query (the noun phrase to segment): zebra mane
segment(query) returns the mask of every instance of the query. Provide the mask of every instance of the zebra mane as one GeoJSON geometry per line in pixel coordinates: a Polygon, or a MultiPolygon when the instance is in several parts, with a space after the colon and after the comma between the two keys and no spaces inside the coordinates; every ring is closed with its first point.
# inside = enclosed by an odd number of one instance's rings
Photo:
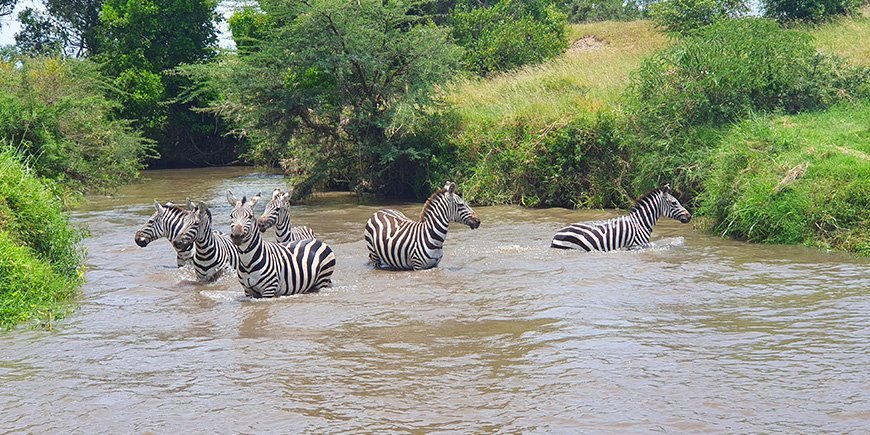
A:
{"type": "Polygon", "coordinates": [[[663,186],[652,190],[643,195],[635,201],[635,204],[631,206],[630,211],[631,212],[638,210],[641,205],[647,203],[653,198],[660,194],[668,191],[669,189],[663,186]]]}
{"type": "Polygon", "coordinates": [[[421,211],[420,217],[421,222],[425,216],[434,202],[441,197],[448,191],[444,188],[440,188],[440,189],[433,193],[426,201],[421,211]]]}
{"type": "Polygon", "coordinates": [[[168,202],[163,205],[164,209],[169,209],[174,211],[177,212],[187,212],[186,208],[180,205],[177,205],[173,203],[168,202]]]}

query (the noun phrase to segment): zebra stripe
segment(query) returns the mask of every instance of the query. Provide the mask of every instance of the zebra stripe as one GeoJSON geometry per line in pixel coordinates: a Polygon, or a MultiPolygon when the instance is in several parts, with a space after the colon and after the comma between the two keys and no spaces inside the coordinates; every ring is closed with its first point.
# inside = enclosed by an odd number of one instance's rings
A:
{"type": "MultiPolygon", "coordinates": [[[[141,229],[136,232],[134,236],[134,240],[137,245],[144,248],[150,243],[160,238],[164,237],[172,241],[178,236],[183,225],[184,218],[190,213],[171,202],[167,202],[162,206],[156,199],[154,203],[156,211],[148,220],[141,229]]],[[[176,252],[176,262],[178,267],[181,267],[192,262],[193,252],[193,245],[181,249],[175,248],[176,252]]]]}
{"type": "Polygon", "coordinates": [[[665,185],[642,196],[631,209],[630,214],[606,220],[575,223],[558,231],[551,242],[551,248],[572,249],[582,249],[588,251],[606,251],[648,244],[652,230],[658,218],[665,216],[678,220],[682,223],[688,223],[692,216],[670,193],[669,185],[665,185]]]}
{"type": "Polygon", "coordinates": [[[474,230],[480,226],[480,218],[462,199],[455,191],[455,183],[447,182],[445,187],[433,193],[424,205],[419,221],[413,221],[397,210],[387,209],[378,211],[368,221],[365,228],[365,239],[370,259],[376,267],[386,267],[404,270],[418,270],[437,267],[443,255],[442,247],[446,238],[449,221],[465,224],[474,230]]]}
{"type": "Polygon", "coordinates": [[[336,265],[334,253],[326,243],[316,239],[307,239],[284,245],[262,240],[252,208],[259,199],[259,195],[248,200],[244,197],[239,201],[228,190],[227,199],[234,207],[231,214],[232,226],[230,237],[239,252],[238,276],[247,296],[256,298],[295,294],[314,291],[331,284],[331,277],[336,265]]]}
{"type": "Polygon", "coordinates": [[[290,242],[316,238],[314,231],[310,228],[306,226],[292,226],[290,216],[290,201],[293,190],[284,193],[279,187],[273,191],[272,198],[266,207],[258,222],[260,232],[264,232],[274,225],[276,230],[277,241],[282,244],[286,244],[290,242]]]}
{"type": "Polygon", "coordinates": [[[222,272],[229,270],[236,272],[238,268],[239,258],[238,251],[228,236],[217,230],[212,229],[212,215],[206,204],[199,202],[191,207],[191,211],[185,218],[185,224],[178,237],[173,240],[173,244],[177,249],[188,248],[195,245],[195,254],[193,258],[194,270],[199,281],[210,282],[219,277],[222,272]]]}

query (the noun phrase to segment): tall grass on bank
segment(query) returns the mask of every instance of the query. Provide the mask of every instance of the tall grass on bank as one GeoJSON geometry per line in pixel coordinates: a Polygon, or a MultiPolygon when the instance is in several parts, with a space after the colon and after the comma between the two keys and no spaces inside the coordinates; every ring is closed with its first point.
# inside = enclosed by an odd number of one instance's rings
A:
{"type": "Polygon", "coordinates": [[[721,235],[755,242],[801,244],[842,249],[866,256],[870,255],[870,100],[853,104],[844,103],[824,112],[750,119],[739,124],[724,138],[710,160],[711,174],[704,182],[698,213],[712,218],[712,230],[721,235]]]}
{"type": "Polygon", "coordinates": [[[815,39],[817,48],[824,53],[840,56],[855,65],[861,65],[870,67],[870,21],[870,3],[861,8],[860,16],[849,18],[841,18],[833,22],[814,27],[806,27],[805,30],[815,39]]]}
{"type": "Polygon", "coordinates": [[[638,67],[645,56],[666,45],[667,39],[647,21],[628,22],[602,22],[570,26],[568,34],[572,45],[562,56],[535,66],[524,68],[485,79],[469,79],[460,82],[446,91],[444,99],[458,117],[461,124],[492,125],[518,123],[535,127],[542,127],[557,121],[573,118],[580,113],[594,112],[614,99],[627,85],[630,72],[638,67]],[[581,43],[575,41],[594,36],[581,43]]]}
{"type": "Polygon", "coordinates": [[[0,153],[0,328],[8,328],[20,323],[32,321],[49,321],[63,315],[66,310],[66,303],[75,293],[77,288],[83,281],[80,265],[84,254],[76,247],[83,234],[68,225],[68,218],[62,211],[61,190],[50,182],[36,177],[21,161],[17,153],[8,149],[0,153]]]}

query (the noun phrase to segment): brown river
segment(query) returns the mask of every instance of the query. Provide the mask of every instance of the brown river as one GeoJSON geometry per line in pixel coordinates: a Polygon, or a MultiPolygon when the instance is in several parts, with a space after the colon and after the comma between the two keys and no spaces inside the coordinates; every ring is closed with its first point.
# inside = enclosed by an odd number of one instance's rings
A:
{"type": "Polygon", "coordinates": [[[725,240],[663,218],[653,232],[654,247],[633,251],[590,253],[549,249],[550,238],[564,223],[615,216],[613,211],[532,210],[509,206],[475,207],[483,223],[477,231],[451,223],[440,268],[419,272],[383,272],[366,265],[363,225],[375,210],[388,206],[418,216],[421,203],[361,205],[349,194],[321,194],[293,208],[293,222],[310,226],[334,248],[338,263],[331,288],[312,294],[267,300],[246,300],[235,277],[198,285],[190,268],[175,269],[175,253],[165,238],[139,249],[132,236],[153,212],[153,200],[204,199],[213,209],[216,227],[227,230],[229,218],[225,190],[247,195],[287,185],[282,177],[245,168],[145,171],[145,182],[122,188],[113,197],[94,197],[74,213],[74,222],[89,228],[87,270],[78,308],[51,330],[22,328],[0,334],[0,432],[38,433],[555,432],[867,433],[870,422],[870,261],[801,247],[755,245],[725,240]]]}

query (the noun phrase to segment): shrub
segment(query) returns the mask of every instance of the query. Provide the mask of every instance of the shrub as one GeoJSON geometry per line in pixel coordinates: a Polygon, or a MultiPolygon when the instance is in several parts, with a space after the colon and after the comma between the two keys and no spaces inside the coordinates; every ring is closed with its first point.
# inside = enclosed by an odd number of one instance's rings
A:
{"type": "Polygon", "coordinates": [[[735,18],[744,15],[748,12],[748,5],[746,0],[663,0],[650,4],[649,9],[649,15],[656,25],[663,28],[670,33],[687,34],[697,29],[728,18],[735,18]]]}
{"type": "Polygon", "coordinates": [[[564,7],[567,15],[568,21],[572,23],[583,23],[603,21],[627,21],[639,19],[643,15],[637,2],[631,1],[626,2],[622,0],[574,0],[566,2],[564,7]]]}
{"type": "Polygon", "coordinates": [[[765,16],[775,19],[781,22],[789,22],[800,21],[812,23],[819,23],[830,19],[837,16],[850,15],[855,13],[865,0],[762,0],[765,16]]]}
{"type": "Polygon", "coordinates": [[[77,245],[81,238],[81,233],[69,227],[67,217],[62,213],[61,188],[48,181],[38,179],[20,160],[19,156],[8,148],[0,153],[0,327],[7,327],[33,319],[53,318],[63,313],[63,305],[83,280],[79,267],[83,256],[77,245]]]}
{"type": "Polygon", "coordinates": [[[29,164],[39,176],[51,178],[76,191],[109,189],[136,177],[149,150],[150,144],[124,122],[112,118],[110,113],[116,106],[103,96],[104,82],[95,65],[89,61],[39,58],[0,62],[0,138],[5,139],[5,147],[15,147],[30,157],[29,164]]]}
{"type": "Polygon", "coordinates": [[[488,7],[480,7],[470,6],[471,2],[464,6],[460,5],[451,12],[452,33],[458,44],[465,48],[464,64],[467,69],[481,75],[485,75],[493,72],[510,70],[523,65],[537,63],[562,53],[567,47],[567,41],[565,36],[566,16],[551,3],[541,0],[526,1],[516,0],[501,0],[488,7]]]}

